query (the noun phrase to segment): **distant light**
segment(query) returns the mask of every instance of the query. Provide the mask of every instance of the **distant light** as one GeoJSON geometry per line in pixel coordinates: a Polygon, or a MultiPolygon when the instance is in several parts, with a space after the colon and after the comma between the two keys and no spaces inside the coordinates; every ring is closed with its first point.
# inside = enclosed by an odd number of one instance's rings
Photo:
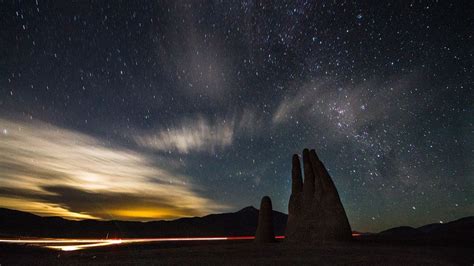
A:
{"type": "Polygon", "coordinates": [[[8,130],[7,129],[3,129],[3,131],[2,131],[4,135],[7,135],[8,134],[8,130]]]}
{"type": "Polygon", "coordinates": [[[50,246],[50,248],[63,250],[64,251],[72,251],[79,250],[79,247],[75,246],[66,246],[62,247],[50,246]]]}

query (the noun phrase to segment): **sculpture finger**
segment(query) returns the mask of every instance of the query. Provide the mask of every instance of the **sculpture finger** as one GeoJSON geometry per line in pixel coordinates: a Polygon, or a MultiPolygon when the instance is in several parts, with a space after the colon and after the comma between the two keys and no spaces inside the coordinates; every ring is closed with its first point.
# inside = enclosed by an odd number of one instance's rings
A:
{"type": "Polygon", "coordinates": [[[303,193],[305,198],[312,198],[314,193],[314,189],[315,185],[314,186],[315,181],[315,177],[313,171],[310,161],[309,154],[309,150],[304,148],[303,153],[303,160],[304,174],[303,193]]]}
{"type": "Polygon", "coordinates": [[[314,190],[315,198],[319,200],[321,197],[323,193],[323,187],[321,178],[322,178],[320,173],[321,171],[317,168],[321,166],[318,164],[319,160],[316,153],[314,149],[313,148],[310,152],[309,157],[311,165],[315,179],[314,190]]]}
{"type": "Polygon", "coordinates": [[[267,196],[262,198],[259,213],[258,224],[255,237],[255,241],[259,243],[265,243],[274,242],[275,238],[274,234],[273,221],[273,215],[271,199],[267,196]]]}
{"type": "Polygon", "coordinates": [[[328,193],[332,192],[336,189],[334,184],[327,170],[324,165],[319,159],[315,151],[313,149],[314,153],[314,158],[313,163],[314,161],[314,167],[317,172],[317,174],[319,177],[320,182],[322,191],[324,193],[328,193]]]}
{"type": "Polygon", "coordinates": [[[292,158],[292,193],[297,193],[302,192],[303,188],[303,183],[301,169],[299,158],[297,154],[294,154],[292,158]]]}
{"type": "Polygon", "coordinates": [[[325,211],[326,219],[326,225],[329,227],[327,228],[332,230],[333,237],[340,240],[347,239],[351,239],[351,230],[349,222],[335,185],[326,168],[322,162],[318,159],[316,153],[314,153],[316,156],[316,163],[317,175],[320,176],[321,186],[322,184],[323,193],[321,199],[322,203],[327,207],[325,211]]]}

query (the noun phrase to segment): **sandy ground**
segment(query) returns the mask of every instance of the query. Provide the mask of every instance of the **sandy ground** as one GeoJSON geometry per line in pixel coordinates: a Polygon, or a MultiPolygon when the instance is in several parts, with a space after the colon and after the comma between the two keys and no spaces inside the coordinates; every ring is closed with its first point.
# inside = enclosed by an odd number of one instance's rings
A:
{"type": "Polygon", "coordinates": [[[295,246],[283,242],[261,245],[246,241],[171,243],[114,246],[78,251],[66,252],[12,245],[0,245],[0,266],[11,265],[474,265],[474,245],[454,245],[450,246],[418,244],[388,243],[378,243],[359,241],[343,244],[320,246],[295,246]]]}

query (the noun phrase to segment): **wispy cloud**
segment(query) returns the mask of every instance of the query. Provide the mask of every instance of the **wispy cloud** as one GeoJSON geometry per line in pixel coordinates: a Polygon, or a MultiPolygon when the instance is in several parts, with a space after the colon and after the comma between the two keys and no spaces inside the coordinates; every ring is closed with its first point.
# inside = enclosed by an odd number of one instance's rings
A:
{"type": "Polygon", "coordinates": [[[324,127],[342,134],[342,135],[353,134],[357,134],[362,128],[375,121],[400,120],[411,115],[410,111],[413,110],[413,101],[408,99],[409,92],[417,83],[416,75],[409,75],[401,77],[395,77],[390,81],[374,79],[357,84],[349,83],[344,84],[332,82],[315,81],[304,85],[297,89],[296,93],[285,95],[273,114],[272,121],[274,125],[283,125],[293,120],[304,119],[310,122],[317,122],[318,127],[324,127]]]}
{"type": "Polygon", "coordinates": [[[214,153],[217,149],[222,149],[232,144],[234,136],[234,124],[233,120],[220,120],[222,121],[212,123],[201,117],[194,119],[188,119],[182,122],[179,126],[172,128],[160,129],[158,132],[135,136],[134,138],[137,144],[143,147],[150,148],[159,151],[171,151],[186,154],[192,152],[203,152],[214,153]]]}
{"type": "Polygon", "coordinates": [[[29,122],[0,119],[0,206],[28,211],[40,214],[53,215],[75,218],[124,219],[144,220],[206,214],[224,207],[198,194],[199,187],[190,182],[188,178],[168,169],[157,167],[149,156],[131,150],[118,147],[110,147],[94,137],[74,131],[65,129],[42,122],[29,122]]]}
{"type": "Polygon", "coordinates": [[[269,122],[263,116],[258,114],[254,109],[245,108],[240,115],[234,117],[237,122],[236,125],[237,129],[237,133],[245,135],[258,135],[268,126],[269,122]]]}
{"type": "Polygon", "coordinates": [[[212,99],[212,102],[207,102],[207,104],[221,102],[228,97],[230,93],[234,90],[233,81],[233,77],[236,71],[233,70],[232,56],[229,56],[229,49],[223,42],[208,34],[195,15],[193,9],[177,6],[180,11],[175,13],[176,17],[172,17],[174,27],[171,31],[167,27],[156,33],[154,39],[157,44],[156,54],[161,63],[162,70],[167,72],[168,76],[176,81],[178,90],[194,100],[198,97],[203,97],[207,99],[212,99]],[[164,42],[160,40],[163,31],[167,32],[167,37],[170,41],[164,42]],[[179,46],[173,45],[180,42],[179,46]]]}

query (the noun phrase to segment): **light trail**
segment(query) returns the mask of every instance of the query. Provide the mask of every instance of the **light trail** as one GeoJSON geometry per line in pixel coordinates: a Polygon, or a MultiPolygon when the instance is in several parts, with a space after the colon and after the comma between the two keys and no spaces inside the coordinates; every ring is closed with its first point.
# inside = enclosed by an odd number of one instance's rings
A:
{"type": "Polygon", "coordinates": [[[64,243],[101,243],[105,241],[109,241],[106,239],[0,239],[0,243],[4,243],[23,244],[38,244],[55,243],[59,244],[64,243]]]}
{"type": "Polygon", "coordinates": [[[114,245],[123,243],[123,241],[119,240],[111,240],[109,241],[89,244],[73,245],[47,245],[43,247],[53,249],[59,250],[66,251],[72,251],[89,248],[96,247],[114,245]]]}
{"type": "MultiPolygon", "coordinates": [[[[124,239],[0,239],[0,243],[22,244],[26,244],[64,251],[72,251],[96,247],[124,244],[137,243],[160,242],[170,242],[193,241],[214,241],[237,240],[251,240],[255,238],[254,236],[234,236],[230,237],[185,237],[163,238],[146,238],[124,239]]],[[[277,236],[280,239],[285,237],[283,236],[277,236]]]]}
{"type": "MultiPolygon", "coordinates": [[[[253,236],[231,236],[227,237],[221,236],[223,237],[184,237],[162,238],[142,238],[120,239],[0,239],[0,243],[23,244],[27,244],[52,249],[64,251],[73,251],[90,248],[123,244],[139,243],[160,242],[171,242],[194,241],[215,241],[238,240],[252,240],[256,238],[253,236]]],[[[284,239],[286,236],[275,236],[275,239],[284,239]]],[[[356,237],[361,234],[354,233],[353,236],[356,237]]]]}

